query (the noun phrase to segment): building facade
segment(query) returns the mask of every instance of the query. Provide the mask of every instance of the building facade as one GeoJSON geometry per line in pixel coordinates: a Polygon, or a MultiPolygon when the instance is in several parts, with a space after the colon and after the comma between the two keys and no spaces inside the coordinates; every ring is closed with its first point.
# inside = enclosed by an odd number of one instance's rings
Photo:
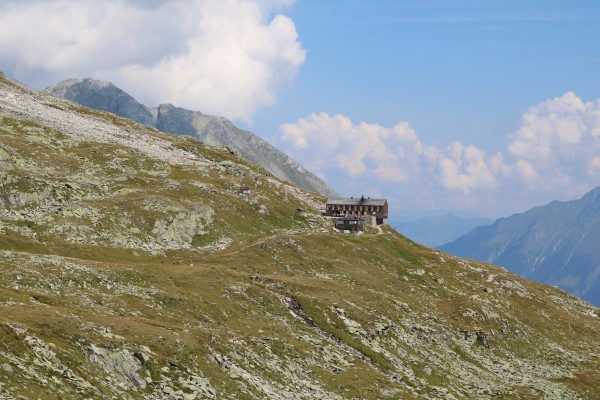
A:
{"type": "Polygon", "coordinates": [[[362,219],[358,217],[347,217],[340,217],[336,220],[335,227],[339,230],[345,232],[352,232],[350,233],[360,232],[364,231],[364,225],[362,219]]]}
{"type": "Polygon", "coordinates": [[[328,199],[326,206],[325,215],[330,216],[355,216],[360,217],[365,216],[374,216],[378,225],[382,224],[388,217],[388,203],[386,199],[372,199],[363,197],[359,198],[328,199]]]}

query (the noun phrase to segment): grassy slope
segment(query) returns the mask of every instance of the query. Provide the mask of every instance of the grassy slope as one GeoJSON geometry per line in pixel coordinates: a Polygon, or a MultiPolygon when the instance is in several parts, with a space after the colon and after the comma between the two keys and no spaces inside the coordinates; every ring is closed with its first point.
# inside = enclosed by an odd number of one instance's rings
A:
{"type": "MultiPolygon", "coordinates": [[[[499,268],[459,259],[417,245],[387,227],[382,235],[370,233],[360,236],[335,234],[307,201],[324,201],[317,196],[293,191],[227,151],[211,148],[184,137],[173,137],[151,130],[146,131],[202,157],[203,165],[175,166],[118,145],[78,142],[62,133],[28,122],[4,118],[0,126],[1,195],[28,194],[29,204],[4,204],[0,217],[0,367],[0,393],[43,399],[95,397],[137,398],[150,395],[165,384],[190,395],[182,380],[193,374],[206,377],[220,398],[301,397],[382,398],[457,397],[534,398],[557,391],[557,396],[575,394],[587,398],[600,398],[599,322],[596,309],[556,289],[523,280],[499,268]],[[135,373],[153,382],[144,388],[120,387],[108,381],[116,375],[91,360],[90,345],[138,353],[147,346],[149,361],[135,373]],[[215,212],[210,221],[185,244],[155,233],[156,221],[172,222],[199,206],[208,206],[215,212]],[[296,318],[287,307],[292,298],[304,319],[296,318]],[[93,385],[79,390],[72,374],[93,385]],[[48,346],[45,353],[31,341],[34,336],[48,346]],[[229,243],[224,249],[214,251],[214,243],[229,243]],[[68,367],[72,375],[59,372],[68,367]]],[[[57,103],[96,118],[107,118],[130,129],[144,128],[108,114],[57,103]]]]}

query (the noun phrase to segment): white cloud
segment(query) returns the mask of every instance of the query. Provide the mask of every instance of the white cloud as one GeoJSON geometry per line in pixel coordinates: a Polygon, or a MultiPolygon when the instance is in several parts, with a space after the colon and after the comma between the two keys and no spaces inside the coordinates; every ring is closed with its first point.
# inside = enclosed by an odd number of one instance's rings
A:
{"type": "Polygon", "coordinates": [[[457,141],[445,148],[438,148],[424,145],[408,122],[404,121],[390,128],[363,122],[355,124],[346,116],[340,115],[330,116],[326,113],[312,114],[296,122],[282,125],[280,138],[284,145],[290,144],[289,151],[292,155],[324,176],[343,176],[349,180],[367,180],[371,182],[419,184],[434,182],[447,189],[457,189],[465,193],[478,188],[493,188],[497,183],[497,176],[503,168],[503,161],[501,155],[486,158],[484,151],[474,146],[464,146],[457,141]]]}
{"type": "Polygon", "coordinates": [[[334,168],[352,178],[358,177],[367,173],[374,174],[380,179],[386,181],[404,181],[407,176],[406,167],[414,162],[421,150],[422,146],[415,133],[408,123],[402,122],[392,128],[388,128],[375,124],[361,123],[356,125],[346,116],[340,115],[330,116],[325,113],[313,114],[294,123],[285,124],[281,126],[281,139],[283,143],[292,145],[290,152],[318,172],[323,173],[323,169],[334,168]]]}
{"type": "Polygon", "coordinates": [[[515,164],[516,169],[522,178],[529,183],[534,182],[538,178],[539,174],[529,162],[520,158],[515,164]]]}
{"type": "Polygon", "coordinates": [[[588,173],[593,177],[600,178],[600,157],[596,155],[596,157],[591,158],[588,163],[588,173]]]}
{"type": "Polygon", "coordinates": [[[528,110],[522,117],[522,125],[512,136],[507,151],[518,160],[515,165],[520,175],[527,181],[547,190],[577,187],[583,184],[592,185],[596,183],[590,178],[597,176],[595,159],[600,152],[600,100],[585,102],[570,91],[561,96],[544,101],[528,110]]]}
{"type": "Polygon", "coordinates": [[[568,92],[563,95],[543,102],[536,106],[530,108],[522,117],[522,125],[513,136],[512,140],[508,147],[509,152],[514,156],[533,160],[540,164],[551,162],[560,157],[575,157],[580,147],[587,144],[585,140],[600,130],[600,102],[584,102],[572,92],[568,92]]]}
{"type": "Polygon", "coordinates": [[[153,104],[164,102],[247,121],[261,108],[276,103],[276,90],[291,81],[305,60],[305,50],[301,47],[293,21],[285,16],[275,13],[291,5],[293,0],[196,0],[150,1],[128,0],[53,1],[43,0],[19,1],[9,0],[0,4],[0,68],[10,75],[23,80],[38,76],[43,83],[54,84],[50,79],[88,76],[111,80],[143,101],[153,104]]]}
{"type": "Polygon", "coordinates": [[[444,187],[451,189],[459,189],[466,193],[479,188],[494,188],[497,184],[496,176],[501,168],[502,160],[501,155],[496,155],[490,159],[486,160],[484,151],[472,145],[464,146],[458,142],[453,142],[446,150],[446,154],[441,156],[438,162],[441,172],[441,180],[444,187]]]}

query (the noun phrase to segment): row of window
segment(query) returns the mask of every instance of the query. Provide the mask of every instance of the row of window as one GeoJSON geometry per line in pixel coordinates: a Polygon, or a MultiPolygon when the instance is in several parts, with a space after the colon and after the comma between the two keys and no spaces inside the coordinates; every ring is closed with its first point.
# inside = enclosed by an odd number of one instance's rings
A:
{"type": "Polygon", "coordinates": [[[370,206],[344,205],[327,205],[327,209],[329,210],[342,211],[374,211],[378,212],[383,211],[383,207],[381,206],[370,206]]]}
{"type": "Polygon", "coordinates": [[[354,220],[345,221],[343,220],[338,220],[337,222],[336,220],[336,225],[354,225],[358,224],[358,221],[354,220]]]}

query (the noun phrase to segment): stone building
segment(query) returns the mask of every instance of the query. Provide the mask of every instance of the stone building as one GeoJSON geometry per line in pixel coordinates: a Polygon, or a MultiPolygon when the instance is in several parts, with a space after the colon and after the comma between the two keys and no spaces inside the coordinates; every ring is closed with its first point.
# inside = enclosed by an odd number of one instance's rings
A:
{"type": "Polygon", "coordinates": [[[388,216],[388,203],[386,199],[373,199],[363,197],[357,198],[352,198],[328,199],[326,205],[325,216],[348,216],[365,217],[369,216],[374,217],[377,225],[381,225],[388,216]]]}

